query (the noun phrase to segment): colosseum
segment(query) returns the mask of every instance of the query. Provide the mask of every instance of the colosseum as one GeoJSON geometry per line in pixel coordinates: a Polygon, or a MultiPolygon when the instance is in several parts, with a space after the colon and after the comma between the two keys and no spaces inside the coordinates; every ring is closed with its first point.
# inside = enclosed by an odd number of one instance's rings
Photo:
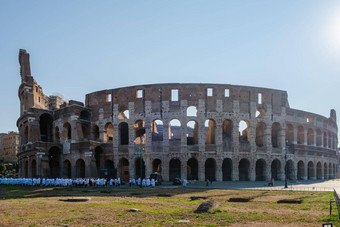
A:
{"type": "Polygon", "coordinates": [[[159,172],[165,181],[170,181],[177,177],[190,180],[243,181],[268,181],[273,178],[277,180],[302,180],[331,179],[337,177],[337,127],[335,110],[330,110],[330,117],[325,117],[317,114],[290,108],[286,91],[272,89],[225,84],[177,83],[141,85],[98,91],[86,95],[85,103],[71,100],[67,102],[58,96],[46,96],[31,74],[29,59],[29,54],[24,50],[19,50],[19,56],[21,83],[18,92],[21,105],[17,126],[20,134],[19,173],[20,177],[64,177],[68,178],[91,177],[120,178],[126,182],[129,178],[147,177],[154,172],[159,172]]]}

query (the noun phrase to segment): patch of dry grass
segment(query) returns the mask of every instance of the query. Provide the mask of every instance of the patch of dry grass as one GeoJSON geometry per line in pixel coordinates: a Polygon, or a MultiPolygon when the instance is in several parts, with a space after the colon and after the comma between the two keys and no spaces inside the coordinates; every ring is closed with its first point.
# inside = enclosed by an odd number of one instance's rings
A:
{"type": "MultiPolygon", "coordinates": [[[[328,221],[329,210],[329,200],[333,198],[333,194],[326,192],[304,192],[274,191],[226,190],[193,189],[185,188],[149,188],[139,189],[135,188],[109,189],[110,193],[102,193],[102,189],[88,189],[80,188],[53,190],[52,188],[0,186],[0,193],[6,197],[0,200],[0,226],[175,226],[179,225],[178,221],[183,219],[191,221],[186,226],[230,226],[238,224],[258,226],[262,225],[281,226],[319,226],[328,221]],[[195,214],[194,210],[205,200],[191,200],[190,196],[203,196],[220,204],[218,208],[204,214],[195,214]],[[62,202],[58,200],[74,196],[82,196],[91,197],[91,201],[79,203],[62,202]],[[245,203],[232,203],[227,200],[232,197],[255,197],[252,201],[245,203]],[[294,199],[303,198],[303,204],[278,204],[277,201],[281,199],[294,199]],[[138,208],[140,212],[128,212],[132,208],[138,208]],[[159,196],[161,194],[169,194],[170,198],[159,196]]],[[[332,223],[338,223],[338,218],[333,215],[332,223]]]]}

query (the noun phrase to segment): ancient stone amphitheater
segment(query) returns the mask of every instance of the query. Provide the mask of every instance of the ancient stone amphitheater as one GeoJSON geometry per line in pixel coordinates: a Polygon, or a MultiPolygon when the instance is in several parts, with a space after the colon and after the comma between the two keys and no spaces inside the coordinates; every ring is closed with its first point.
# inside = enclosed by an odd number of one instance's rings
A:
{"type": "Polygon", "coordinates": [[[290,108],[286,91],[256,87],[238,86],[227,84],[182,84],[178,83],[142,85],[98,91],[86,95],[85,103],[74,101],[65,102],[60,96],[46,96],[31,75],[28,52],[20,49],[19,58],[22,82],[18,93],[21,103],[21,115],[17,122],[21,140],[19,156],[20,177],[104,177],[108,178],[119,177],[125,181],[130,178],[147,177],[154,172],[159,172],[165,180],[172,180],[177,177],[192,180],[241,181],[284,180],[286,176],[290,180],[327,179],[337,177],[337,128],[335,111],[331,109],[329,117],[290,108]]]}

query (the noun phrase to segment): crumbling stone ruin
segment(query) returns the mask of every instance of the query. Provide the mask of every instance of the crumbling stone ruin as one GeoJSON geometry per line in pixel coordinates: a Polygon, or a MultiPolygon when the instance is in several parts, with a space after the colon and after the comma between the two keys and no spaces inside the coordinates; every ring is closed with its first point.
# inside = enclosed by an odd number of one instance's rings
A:
{"type": "Polygon", "coordinates": [[[46,96],[31,75],[29,55],[24,49],[19,51],[20,72],[22,80],[18,93],[21,105],[20,115],[17,124],[20,133],[19,172],[20,177],[119,177],[124,180],[141,176],[148,177],[153,172],[159,172],[166,181],[179,177],[191,180],[241,181],[284,180],[286,167],[288,180],[331,179],[337,175],[337,158],[336,153],[338,141],[337,134],[336,113],[331,109],[329,118],[316,114],[290,108],[286,91],[263,88],[231,85],[227,84],[183,84],[179,83],[142,85],[98,91],[86,95],[85,103],[71,100],[67,102],[57,96],[46,96]]]}

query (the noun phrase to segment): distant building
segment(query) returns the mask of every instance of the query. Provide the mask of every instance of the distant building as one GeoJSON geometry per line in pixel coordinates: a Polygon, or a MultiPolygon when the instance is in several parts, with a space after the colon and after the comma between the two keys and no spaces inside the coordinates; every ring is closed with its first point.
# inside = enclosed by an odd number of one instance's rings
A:
{"type": "Polygon", "coordinates": [[[0,158],[2,154],[2,136],[7,134],[3,133],[0,133],[0,158]]]}
{"type": "Polygon", "coordinates": [[[19,134],[16,132],[10,132],[7,134],[2,134],[1,137],[1,147],[0,160],[2,160],[6,162],[15,163],[17,162],[18,158],[17,158],[19,143],[19,134]]]}

